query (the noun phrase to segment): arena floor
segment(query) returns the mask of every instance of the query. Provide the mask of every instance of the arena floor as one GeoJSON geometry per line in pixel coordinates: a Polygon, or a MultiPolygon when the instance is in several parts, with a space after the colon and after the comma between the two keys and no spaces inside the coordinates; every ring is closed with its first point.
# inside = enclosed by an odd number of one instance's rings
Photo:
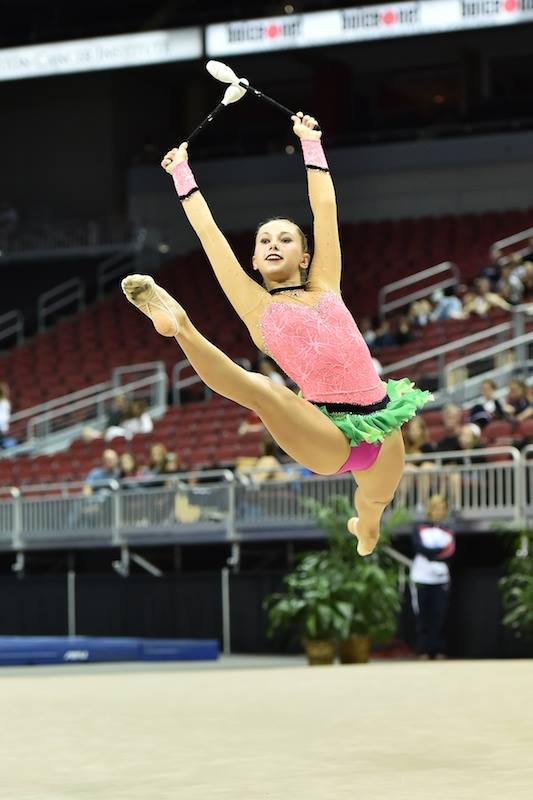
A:
{"type": "Polygon", "coordinates": [[[203,664],[148,664],[10,668],[0,670],[0,703],[3,725],[0,785],[2,800],[137,800],[237,800],[343,800],[348,798],[430,800],[531,799],[533,790],[533,665],[531,661],[428,662],[373,663],[365,666],[306,667],[300,659],[236,658],[203,664]]]}

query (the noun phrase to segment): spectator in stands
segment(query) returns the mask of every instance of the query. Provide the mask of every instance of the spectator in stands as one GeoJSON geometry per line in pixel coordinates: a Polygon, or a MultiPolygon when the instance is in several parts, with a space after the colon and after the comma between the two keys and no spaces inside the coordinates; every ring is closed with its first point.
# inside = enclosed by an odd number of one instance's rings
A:
{"type": "Polygon", "coordinates": [[[104,437],[106,441],[111,441],[113,438],[120,437],[131,439],[131,436],[124,427],[123,424],[131,415],[130,410],[130,403],[126,395],[120,394],[113,399],[112,405],[107,418],[105,429],[104,437]]]}
{"type": "Polygon", "coordinates": [[[0,447],[4,448],[4,447],[9,446],[8,441],[8,436],[11,413],[10,393],[8,384],[5,382],[0,382],[0,447]]]}
{"type": "Polygon", "coordinates": [[[417,525],[413,532],[412,541],[414,556],[410,574],[413,587],[412,598],[417,621],[418,647],[421,659],[445,659],[444,629],[448,610],[450,591],[450,574],[448,563],[455,551],[455,533],[448,525],[443,526],[449,511],[446,500],[442,495],[435,494],[429,500],[427,506],[427,519],[422,523],[417,525]]]}
{"type": "Polygon", "coordinates": [[[481,430],[492,421],[497,419],[501,419],[504,415],[503,407],[499,400],[494,397],[497,387],[495,381],[488,379],[482,382],[481,389],[482,397],[481,402],[474,405],[470,412],[469,421],[477,425],[481,430]]]}
{"type": "Polygon", "coordinates": [[[139,476],[140,472],[136,457],[128,451],[121,454],[119,459],[120,473],[120,480],[131,480],[135,479],[139,476]]]}
{"type": "Polygon", "coordinates": [[[501,273],[501,277],[498,283],[498,292],[510,305],[517,305],[521,303],[523,299],[525,291],[525,286],[521,278],[525,273],[525,268],[521,266],[520,256],[516,253],[517,258],[513,258],[510,264],[503,265],[501,273]]]}
{"type": "Polygon", "coordinates": [[[264,441],[262,455],[257,458],[244,457],[236,459],[236,473],[238,476],[254,483],[260,483],[270,480],[288,480],[288,475],[280,462],[275,455],[275,449],[274,442],[264,441]]]}
{"type": "Polygon", "coordinates": [[[133,400],[130,405],[129,414],[128,418],[123,421],[122,426],[127,432],[131,436],[141,433],[142,434],[152,433],[153,429],[153,422],[150,416],[146,402],[142,400],[133,400]]]}
{"type": "MultiPolygon", "coordinates": [[[[422,455],[432,453],[436,450],[431,442],[427,426],[423,418],[417,415],[404,426],[404,438],[406,455],[422,455]]],[[[423,458],[414,462],[409,462],[416,466],[423,463],[423,458]]]]}
{"type": "Polygon", "coordinates": [[[375,341],[376,335],[371,319],[367,316],[361,318],[359,326],[360,331],[367,344],[371,347],[375,341]]]}
{"type": "Polygon", "coordinates": [[[432,294],[432,300],[435,305],[430,315],[430,320],[433,322],[451,319],[464,319],[463,306],[461,300],[456,294],[455,287],[451,286],[444,290],[438,289],[432,294]]]}
{"type": "Polygon", "coordinates": [[[115,450],[111,449],[104,449],[102,456],[102,461],[100,466],[92,468],[85,479],[84,494],[89,495],[95,492],[117,488],[120,477],[119,457],[115,450]]]}
{"type": "Polygon", "coordinates": [[[451,451],[459,449],[459,441],[458,436],[461,428],[462,418],[462,411],[457,405],[449,404],[442,409],[442,422],[444,429],[444,436],[437,442],[436,449],[441,452],[451,451]]]}
{"type": "Polygon", "coordinates": [[[375,337],[373,345],[374,350],[378,348],[392,346],[396,344],[396,340],[389,321],[383,318],[375,332],[375,337]]]}
{"type": "Polygon", "coordinates": [[[430,302],[427,298],[422,298],[422,299],[414,301],[409,308],[408,317],[415,326],[423,327],[428,324],[432,310],[432,306],[430,302]]]}
{"type": "Polygon", "coordinates": [[[395,341],[397,345],[403,345],[413,340],[412,330],[411,321],[407,315],[401,315],[396,321],[395,341]]]}
{"type": "Polygon", "coordinates": [[[488,279],[492,289],[496,290],[501,273],[501,267],[499,261],[502,252],[496,248],[490,251],[490,259],[489,263],[482,267],[478,273],[478,277],[488,279]]]}
{"type": "MultiPolygon", "coordinates": [[[[481,440],[481,430],[478,425],[471,422],[461,426],[458,436],[459,450],[475,450],[484,448],[481,440]]],[[[484,463],[487,459],[482,455],[476,455],[472,456],[461,456],[456,463],[467,464],[484,463]]]]}
{"type": "Polygon", "coordinates": [[[521,421],[531,416],[531,406],[529,398],[529,393],[527,384],[523,381],[514,378],[509,384],[507,397],[504,406],[504,413],[513,420],[517,421],[521,421]]]}
{"type": "Polygon", "coordinates": [[[155,443],[150,447],[149,460],[147,467],[142,472],[143,477],[151,478],[152,480],[146,482],[146,486],[157,487],[161,487],[166,485],[165,480],[154,480],[159,476],[164,476],[173,474],[176,470],[177,463],[176,460],[169,456],[167,449],[163,443],[155,443]]]}
{"type": "Polygon", "coordinates": [[[258,371],[279,385],[287,386],[287,382],[275,366],[271,359],[264,355],[260,357],[258,364],[258,371]]]}
{"type": "Polygon", "coordinates": [[[479,277],[475,279],[474,290],[465,297],[464,312],[466,317],[475,314],[482,317],[486,316],[489,311],[494,308],[498,308],[508,311],[512,310],[512,306],[504,299],[494,292],[492,292],[489,279],[484,277],[479,277]]]}

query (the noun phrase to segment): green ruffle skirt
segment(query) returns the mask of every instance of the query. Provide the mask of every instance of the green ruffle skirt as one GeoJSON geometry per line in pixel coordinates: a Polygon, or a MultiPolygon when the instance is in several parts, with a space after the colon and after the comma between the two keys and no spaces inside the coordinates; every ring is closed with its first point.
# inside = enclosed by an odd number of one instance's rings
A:
{"type": "Polygon", "coordinates": [[[323,406],[317,404],[317,408],[329,418],[347,437],[352,447],[363,441],[370,443],[381,443],[389,434],[398,429],[407,421],[415,416],[418,410],[433,399],[431,392],[418,389],[407,377],[399,380],[388,379],[386,386],[386,391],[389,401],[386,407],[373,413],[362,415],[344,412],[330,412],[323,406]]]}

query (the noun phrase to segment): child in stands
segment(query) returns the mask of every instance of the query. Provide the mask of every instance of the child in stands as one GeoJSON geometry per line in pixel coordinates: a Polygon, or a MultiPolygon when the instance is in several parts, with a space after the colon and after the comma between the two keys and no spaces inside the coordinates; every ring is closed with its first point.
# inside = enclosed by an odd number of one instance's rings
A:
{"type": "Polygon", "coordinates": [[[314,219],[314,251],[312,259],[303,230],[286,218],[272,218],[261,224],[256,232],[253,268],[261,274],[263,286],[251,278],[242,268],[214,220],[188,165],[187,142],[165,154],[161,166],[171,175],[187,217],[198,236],[224,292],[247,327],[256,346],[275,361],[301,389],[300,396],[263,375],[244,370],[203,337],[192,324],[183,308],[149,276],[132,275],[121,282],[127,298],[149,317],[160,335],[174,336],[197,373],[211,389],[256,412],[279,445],[295,461],[320,474],[329,475],[351,471],[358,485],[354,500],[358,516],[348,520],[348,531],[358,538],[358,551],[362,556],[371,553],[378,541],[380,520],[401,479],[404,463],[404,449],[400,427],[432,396],[414,387],[409,379],[382,382],[376,372],[366,344],[340,295],[341,255],[334,188],[314,118],[300,112],[292,118],[294,132],[301,142],[307,173],[309,197],[314,219]]]}

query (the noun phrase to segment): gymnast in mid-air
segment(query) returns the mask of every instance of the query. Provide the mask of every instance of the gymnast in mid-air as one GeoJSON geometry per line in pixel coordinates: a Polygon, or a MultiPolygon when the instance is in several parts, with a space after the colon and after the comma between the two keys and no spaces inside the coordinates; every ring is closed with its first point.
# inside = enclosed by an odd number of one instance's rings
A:
{"type": "Polygon", "coordinates": [[[300,112],[292,117],[293,131],[301,141],[313,221],[313,255],[302,230],[288,218],[270,218],[257,228],[252,266],[262,277],[263,286],[243,269],[213,218],[189,168],[187,142],[169,151],[160,164],[172,177],[183,208],[204,249],[220,285],[260,351],[270,356],[301,389],[299,395],[259,374],[243,369],[204,337],[192,324],[183,307],[148,275],[131,275],[122,281],[122,289],[130,301],[150,318],[158,334],[175,338],[200,378],[213,390],[255,412],[284,452],[297,462],[323,476],[351,471],[357,485],[354,500],[357,515],[348,520],[348,531],[357,538],[359,555],[370,555],[378,542],[381,516],[400,482],[404,465],[404,447],[400,429],[432,395],[414,387],[409,379],[382,381],[377,374],[367,346],[341,296],[341,257],[335,192],[315,119],[300,112]]]}

